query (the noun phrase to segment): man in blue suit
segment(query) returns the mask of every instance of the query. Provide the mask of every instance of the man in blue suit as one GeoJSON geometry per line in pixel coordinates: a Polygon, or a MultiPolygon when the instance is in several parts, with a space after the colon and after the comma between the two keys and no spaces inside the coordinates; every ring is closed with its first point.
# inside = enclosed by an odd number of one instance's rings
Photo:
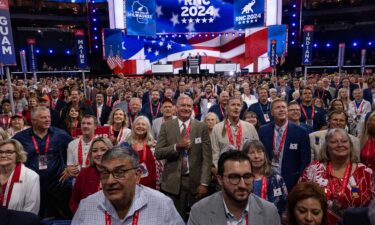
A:
{"type": "Polygon", "coordinates": [[[369,77],[368,82],[369,87],[363,90],[363,99],[365,99],[365,100],[370,102],[372,106],[374,104],[373,99],[374,98],[373,93],[375,93],[375,79],[370,78],[369,77]]]}
{"type": "Polygon", "coordinates": [[[309,137],[307,131],[303,128],[295,124],[288,121],[288,114],[287,105],[285,101],[281,99],[275,99],[271,105],[271,113],[275,121],[265,125],[260,128],[259,136],[261,141],[265,146],[267,155],[276,171],[284,178],[288,191],[292,189],[298,181],[300,175],[308,164],[310,163],[311,157],[309,142],[309,137]]]}

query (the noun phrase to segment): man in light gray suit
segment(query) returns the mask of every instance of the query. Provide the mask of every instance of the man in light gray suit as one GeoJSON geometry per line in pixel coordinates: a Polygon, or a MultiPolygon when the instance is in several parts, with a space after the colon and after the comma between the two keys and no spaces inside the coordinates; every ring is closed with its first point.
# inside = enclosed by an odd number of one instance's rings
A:
{"type": "Polygon", "coordinates": [[[173,199],[175,205],[180,214],[186,221],[190,206],[200,199],[208,194],[208,184],[210,183],[211,175],[212,155],[211,144],[207,126],[203,123],[191,118],[193,107],[193,101],[188,95],[180,95],[177,101],[177,118],[169,121],[162,124],[160,132],[155,149],[155,157],[160,160],[165,160],[164,169],[161,180],[161,190],[173,199]]]}
{"type": "Polygon", "coordinates": [[[222,191],[216,193],[196,203],[191,210],[188,225],[216,225],[239,224],[246,224],[267,225],[281,225],[280,218],[276,207],[271,203],[258,197],[251,193],[254,179],[249,159],[247,155],[241,151],[233,150],[226,152],[221,155],[218,164],[218,181],[222,188],[222,191]]]}

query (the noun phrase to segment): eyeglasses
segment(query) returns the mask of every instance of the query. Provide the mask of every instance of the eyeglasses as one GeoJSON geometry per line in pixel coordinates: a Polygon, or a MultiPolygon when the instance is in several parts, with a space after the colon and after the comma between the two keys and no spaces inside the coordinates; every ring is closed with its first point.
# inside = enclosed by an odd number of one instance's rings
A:
{"type": "Polygon", "coordinates": [[[14,151],[0,151],[0,155],[4,155],[3,154],[6,156],[10,156],[14,153],[16,152],[14,151]]]}
{"type": "Polygon", "coordinates": [[[238,185],[240,183],[241,179],[242,178],[247,185],[252,184],[252,183],[254,179],[254,175],[251,173],[247,173],[241,176],[240,174],[232,174],[224,175],[224,177],[227,177],[229,181],[232,185],[238,185]]]}
{"type": "Polygon", "coordinates": [[[108,180],[111,174],[112,174],[113,178],[116,179],[122,179],[127,178],[127,172],[132,171],[130,170],[138,169],[138,167],[132,167],[134,168],[124,169],[117,169],[113,171],[103,170],[99,172],[100,174],[100,179],[103,180],[108,180]]]}

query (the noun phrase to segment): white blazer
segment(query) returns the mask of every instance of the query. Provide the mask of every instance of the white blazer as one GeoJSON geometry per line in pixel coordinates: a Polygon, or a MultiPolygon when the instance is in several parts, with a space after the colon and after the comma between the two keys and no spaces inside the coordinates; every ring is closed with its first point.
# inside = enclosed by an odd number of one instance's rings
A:
{"type": "Polygon", "coordinates": [[[8,209],[20,211],[30,212],[38,215],[40,206],[40,188],[39,175],[35,172],[22,164],[20,177],[20,181],[14,184],[11,197],[9,202],[8,209]]]}

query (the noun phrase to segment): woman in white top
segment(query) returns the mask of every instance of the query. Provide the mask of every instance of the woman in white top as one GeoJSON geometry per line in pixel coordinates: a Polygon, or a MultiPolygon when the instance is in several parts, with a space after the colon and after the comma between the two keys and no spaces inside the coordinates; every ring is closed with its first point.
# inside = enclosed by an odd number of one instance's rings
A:
{"type": "Polygon", "coordinates": [[[23,165],[27,158],[22,145],[18,141],[11,139],[0,141],[0,186],[1,184],[0,199],[1,206],[13,210],[30,212],[38,215],[40,204],[40,190],[39,175],[32,170],[23,165]]]}
{"type": "Polygon", "coordinates": [[[251,94],[249,85],[246,82],[243,86],[243,92],[244,92],[241,97],[244,102],[246,103],[248,108],[253,104],[258,102],[257,98],[253,95],[251,94]]]}
{"type": "Polygon", "coordinates": [[[118,108],[116,108],[110,113],[108,123],[110,126],[110,137],[109,137],[113,144],[116,145],[120,143],[126,139],[129,135],[131,131],[128,127],[128,119],[126,114],[122,109],[118,108]]]}

